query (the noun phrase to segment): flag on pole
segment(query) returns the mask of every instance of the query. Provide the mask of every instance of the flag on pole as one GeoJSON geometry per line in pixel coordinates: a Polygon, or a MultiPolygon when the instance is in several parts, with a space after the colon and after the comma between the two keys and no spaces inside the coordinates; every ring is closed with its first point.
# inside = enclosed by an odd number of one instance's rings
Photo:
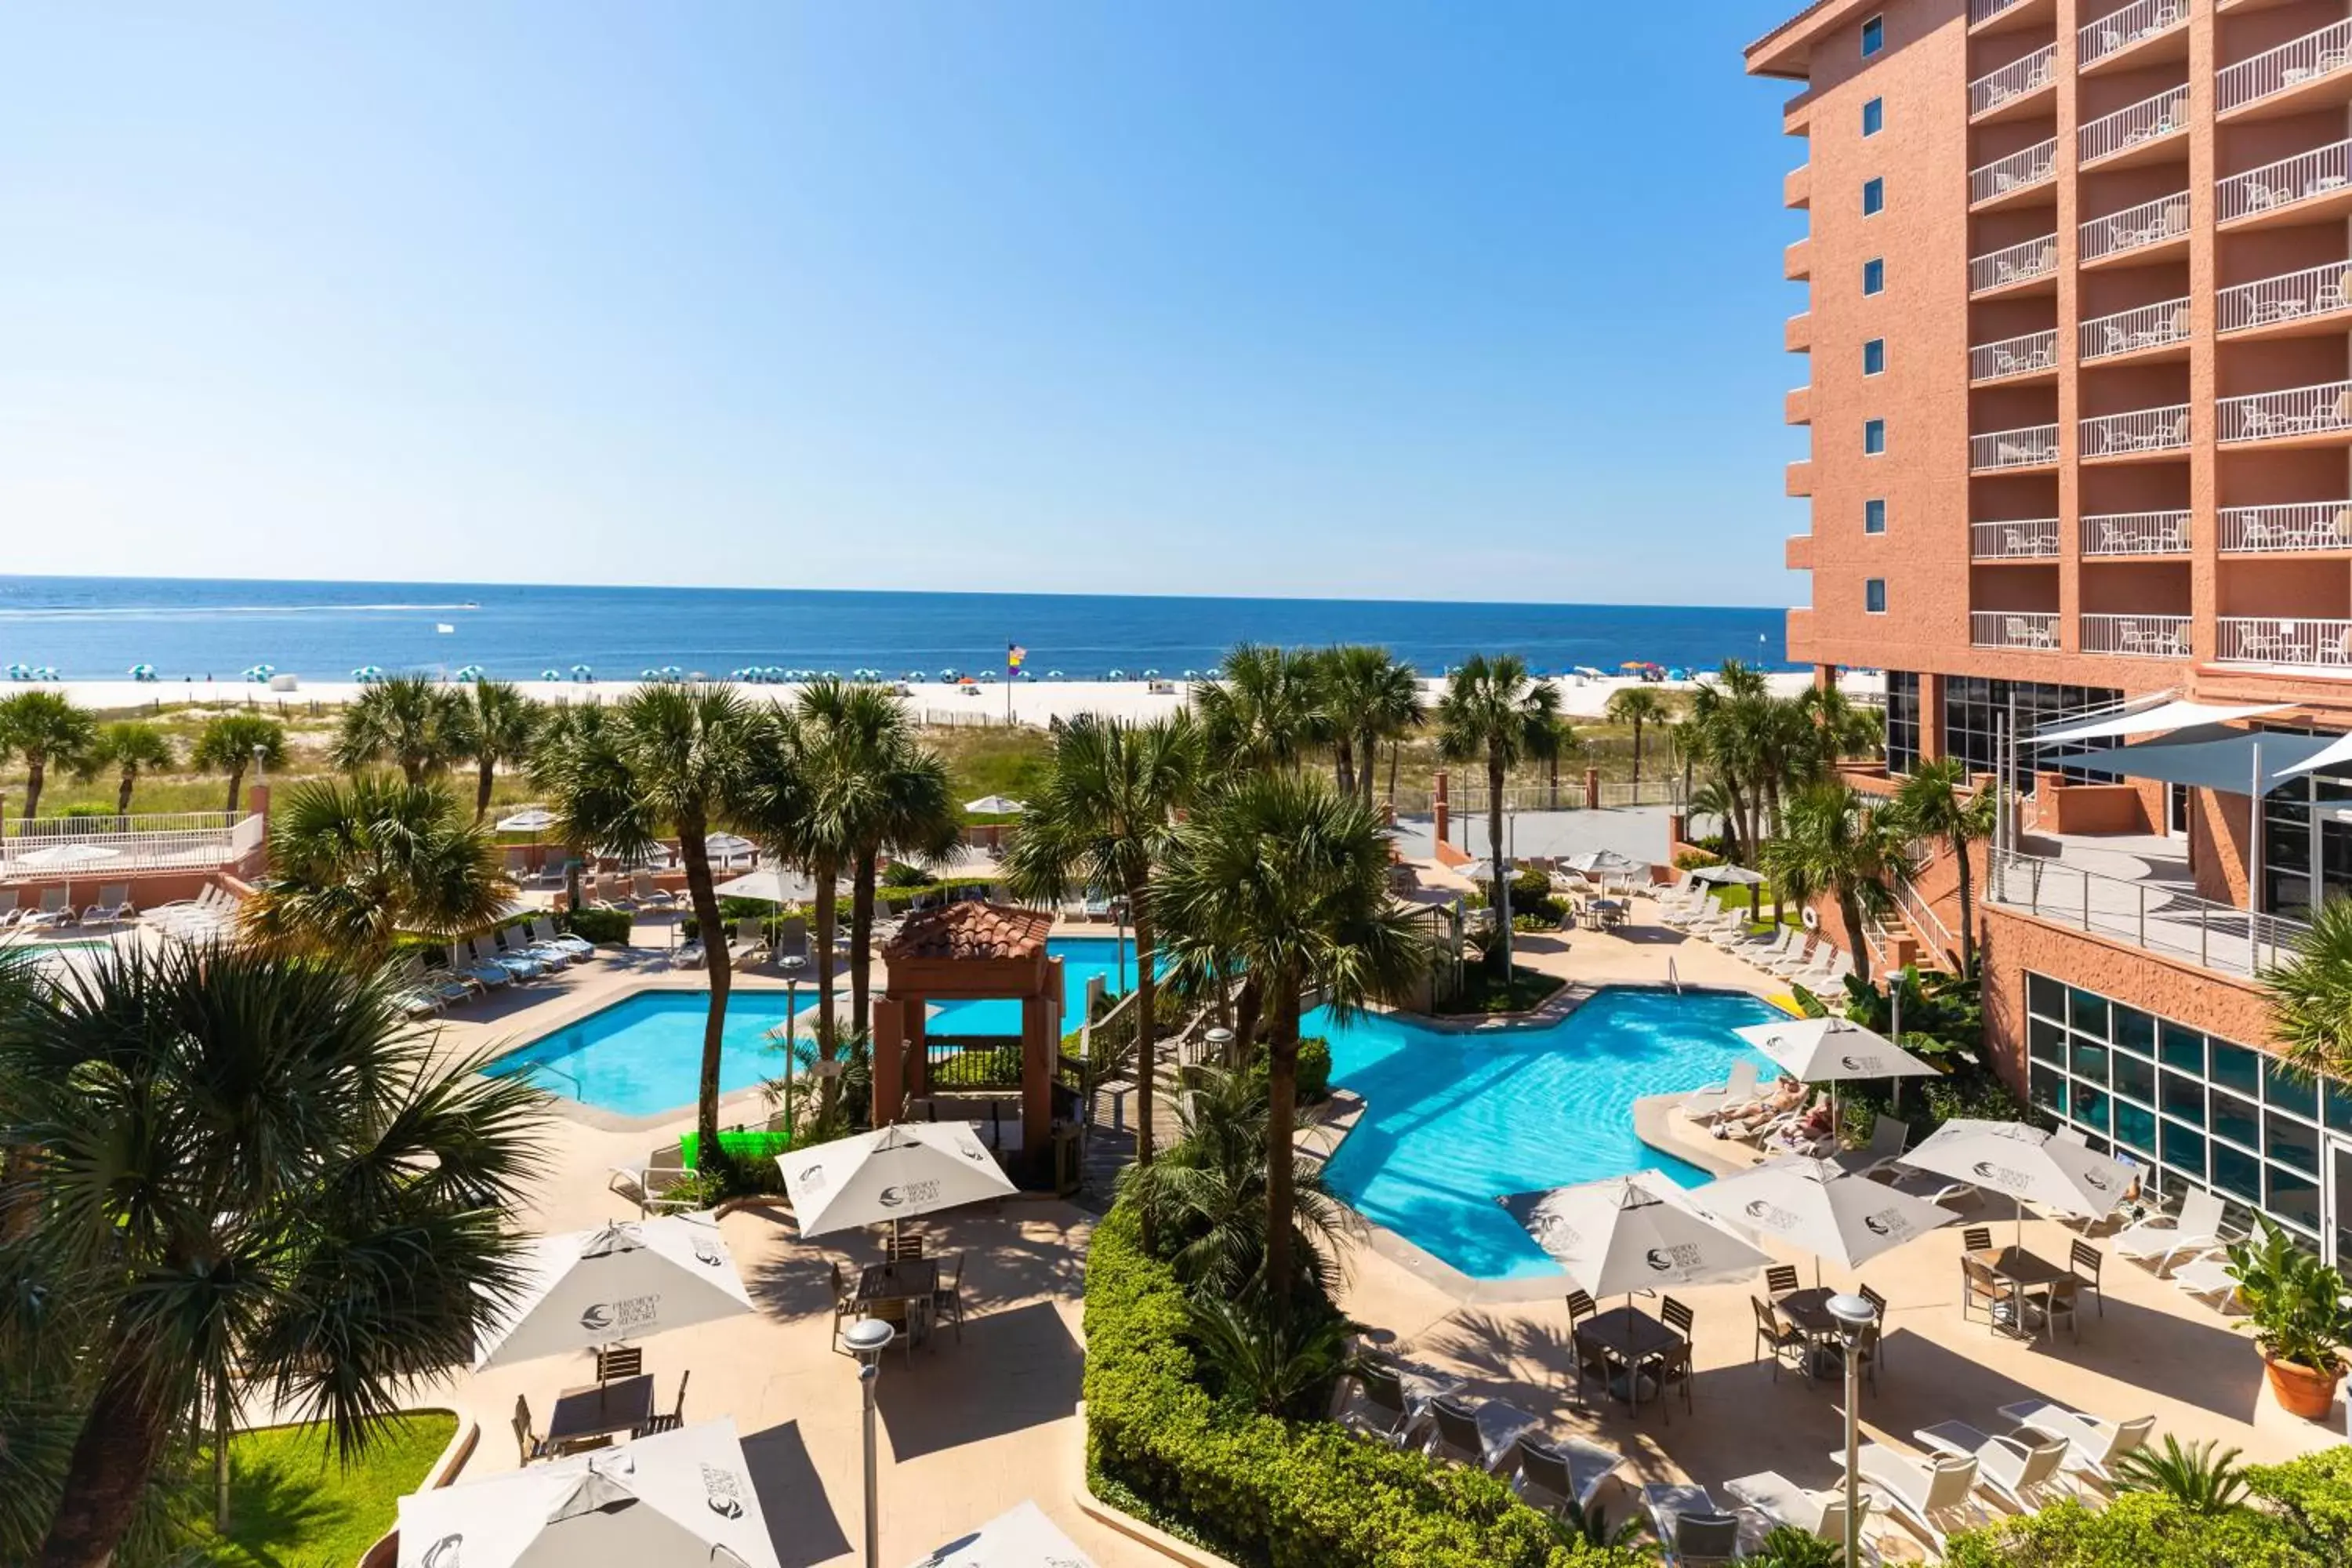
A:
{"type": "Polygon", "coordinates": [[[1017,671],[1026,657],[1026,649],[1016,643],[1009,643],[1006,659],[1007,671],[1017,671]]]}

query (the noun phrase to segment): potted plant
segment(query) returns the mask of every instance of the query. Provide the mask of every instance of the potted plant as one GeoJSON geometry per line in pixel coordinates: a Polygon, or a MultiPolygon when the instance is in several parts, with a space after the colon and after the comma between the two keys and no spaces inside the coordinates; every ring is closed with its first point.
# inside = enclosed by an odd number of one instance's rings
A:
{"type": "Polygon", "coordinates": [[[2281,1406],[2308,1420],[2326,1419],[2347,1370],[2342,1352],[2352,1336],[2352,1289],[2337,1271],[2299,1246],[2268,1216],[2257,1215],[2258,1234],[2228,1247],[2228,1273],[2234,1281],[2265,1363],[2269,1384],[2281,1406]]]}

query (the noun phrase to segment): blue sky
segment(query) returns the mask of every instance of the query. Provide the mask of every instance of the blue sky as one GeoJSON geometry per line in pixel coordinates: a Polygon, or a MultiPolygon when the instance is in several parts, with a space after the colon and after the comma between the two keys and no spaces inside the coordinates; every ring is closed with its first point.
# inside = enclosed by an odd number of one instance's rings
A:
{"type": "Polygon", "coordinates": [[[1775,604],[1803,596],[1780,553],[1804,515],[1780,489],[1802,436],[1780,425],[1780,394],[1805,374],[1780,340],[1801,293],[1780,279],[1780,248],[1802,230],[1778,195],[1803,145],[1777,134],[1785,85],[1743,79],[1738,51],[1796,0],[1713,0],[1664,18],[1642,5],[929,3],[916,5],[11,5],[0,14],[0,534],[9,572],[1775,604]]]}

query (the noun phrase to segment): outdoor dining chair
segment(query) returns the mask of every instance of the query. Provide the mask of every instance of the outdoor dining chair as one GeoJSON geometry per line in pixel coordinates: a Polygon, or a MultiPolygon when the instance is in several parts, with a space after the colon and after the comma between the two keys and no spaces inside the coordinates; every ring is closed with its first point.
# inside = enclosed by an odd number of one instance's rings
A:
{"type": "Polygon", "coordinates": [[[1801,1277],[1796,1266],[1788,1264],[1775,1264],[1768,1267],[1766,1273],[1766,1296],[1775,1301],[1801,1289],[1801,1277]]]}
{"type": "Polygon", "coordinates": [[[2104,1317],[2104,1301],[2100,1280],[2103,1256],[2095,1247],[2081,1237],[2075,1237],[2070,1243],[2069,1271],[2076,1276],[2081,1287],[2088,1289],[2097,1300],[2097,1310],[2104,1317]]]}
{"type": "Polygon", "coordinates": [[[944,1274],[943,1280],[934,1290],[932,1296],[932,1316],[935,1322],[943,1318],[951,1319],[960,1343],[964,1312],[961,1289],[961,1279],[965,1255],[961,1251],[954,1254],[944,1274]]]}
{"type": "Polygon", "coordinates": [[[1962,1232],[1962,1251],[1967,1252],[1977,1252],[1990,1250],[1992,1246],[1990,1226],[1979,1226],[1967,1227],[1962,1232]]]}
{"type": "Polygon", "coordinates": [[[511,1424],[519,1447],[519,1463],[524,1466],[549,1456],[550,1450],[545,1441],[535,1430],[526,1396],[518,1394],[511,1424]]]}
{"type": "Polygon", "coordinates": [[[924,1256],[924,1236],[919,1231],[908,1231],[885,1239],[885,1260],[890,1262],[921,1259],[924,1256]]]}
{"type": "Polygon", "coordinates": [[[643,1372],[643,1349],[638,1346],[611,1346],[597,1349],[594,1353],[596,1380],[600,1386],[614,1382],[641,1375],[643,1372]]]}
{"type": "Polygon", "coordinates": [[[1759,1358],[1769,1350],[1772,1357],[1774,1382],[1784,1363],[1810,1374],[1811,1340],[1801,1329],[1783,1323],[1770,1304],[1760,1298],[1750,1297],[1755,1317],[1755,1341],[1750,1361],[1759,1358]]]}
{"type": "Polygon", "coordinates": [[[633,1437],[640,1437],[679,1429],[684,1425],[683,1411],[691,1369],[682,1372],[674,1406],[668,1413],[655,1413],[633,1430],[633,1437]]]}
{"type": "Polygon", "coordinates": [[[1883,1355],[1883,1341],[1888,1320],[1888,1304],[1885,1297],[1864,1281],[1858,1285],[1856,1293],[1870,1303],[1875,1316],[1877,1341],[1874,1345],[1874,1352],[1883,1355]]]}

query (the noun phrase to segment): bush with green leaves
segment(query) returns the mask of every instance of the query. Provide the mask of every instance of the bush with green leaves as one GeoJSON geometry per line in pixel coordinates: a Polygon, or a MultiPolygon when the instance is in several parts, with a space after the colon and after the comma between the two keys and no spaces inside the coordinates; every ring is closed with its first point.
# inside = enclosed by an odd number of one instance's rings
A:
{"type": "Polygon", "coordinates": [[[2217,1497],[2210,1455],[2195,1458],[2189,1466],[2199,1476],[2178,1475],[2150,1489],[2125,1489],[2104,1506],[2089,1507],[2069,1497],[2035,1512],[1951,1536],[1944,1557],[1948,1568],[2327,1568],[2352,1561],[2352,1446],[2338,1446],[2282,1465],[2249,1467],[2240,1472],[2249,1501],[2217,1497]]]}
{"type": "Polygon", "coordinates": [[[2228,1268],[2248,1313],[2245,1321],[2263,1356],[2327,1375],[2344,1371],[2344,1349],[2352,1340],[2352,1308],[2344,1303],[2352,1287],[2336,1269],[2297,1244],[2290,1235],[2265,1215],[2256,1214],[2257,1234],[2230,1246],[2228,1268]]]}
{"type": "Polygon", "coordinates": [[[1823,1539],[1811,1531],[1786,1525],[1773,1527],[1742,1561],[1747,1568],[1842,1568],[1845,1559],[1843,1546],[1823,1539]]]}
{"type": "Polygon", "coordinates": [[[1328,1099],[1332,1059],[1329,1044],[1325,1037],[1306,1037],[1300,1040],[1297,1073],[1297,1093],[1300,1104],[1318,1103],[1328,1099]]]}
{"type": "Polygon", "coordinates": [[[628,942],[634,921],[629,911],[612,909],[583,908],[563,917],[562,923],[572,934],[597,945],[624,945],[628,942]]]}

